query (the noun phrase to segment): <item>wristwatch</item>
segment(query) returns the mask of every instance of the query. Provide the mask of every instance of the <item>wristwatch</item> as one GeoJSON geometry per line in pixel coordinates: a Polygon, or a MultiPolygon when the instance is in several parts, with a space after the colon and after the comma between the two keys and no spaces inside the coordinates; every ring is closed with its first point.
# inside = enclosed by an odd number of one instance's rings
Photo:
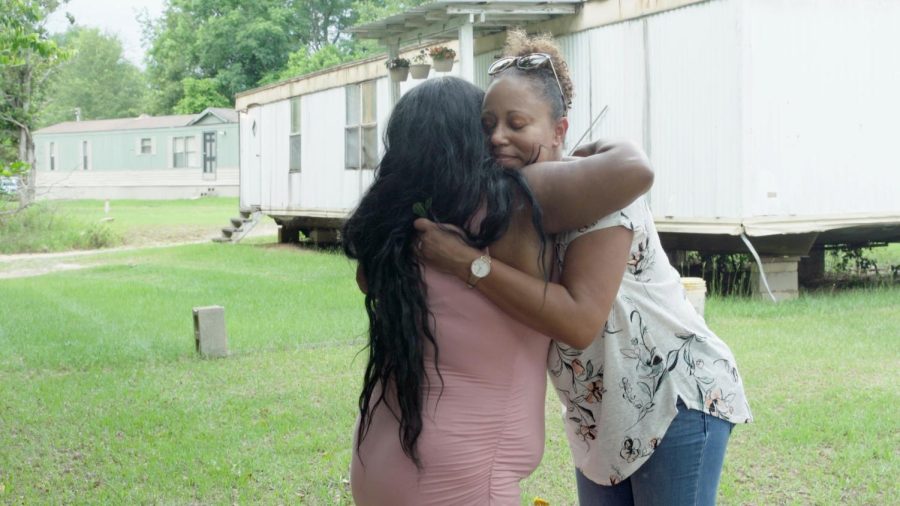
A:
{"type": "Polygon", "coordinates": [[[474,288],[477,283],[483,278],[489,275],[491,271],[491,257],[487,255],[483,255],[473,260],[470,266],[470,273],[466,283],[469,288],[474,288]]]}

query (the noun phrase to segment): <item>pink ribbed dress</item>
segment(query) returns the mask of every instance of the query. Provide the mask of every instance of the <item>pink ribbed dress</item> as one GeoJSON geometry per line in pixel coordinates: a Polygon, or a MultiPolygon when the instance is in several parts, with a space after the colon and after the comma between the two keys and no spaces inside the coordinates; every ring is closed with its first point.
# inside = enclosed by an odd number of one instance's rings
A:
{"type": "Polygon", "coordinates": [[[480,294],[453,277],[426,268],[425,280],[428,290],[428,304],[435,318],[440,370],[443,380],[443,391],[433,363],[433,348],[427,347],[425,364],[428,378],[422,432],[418,440],[418,450],[423,467],[420,472],[400,448],[399,424],[391,412],[382,405],[374,413],[372,425],[357,454],[354,441],[351,481],[353,496],[358,506],[449,505],[520,505],[519,482],[533,472],[542,457],[544,441],[545,368],[550,341],[547,337],[515,321],[480,294]]]}

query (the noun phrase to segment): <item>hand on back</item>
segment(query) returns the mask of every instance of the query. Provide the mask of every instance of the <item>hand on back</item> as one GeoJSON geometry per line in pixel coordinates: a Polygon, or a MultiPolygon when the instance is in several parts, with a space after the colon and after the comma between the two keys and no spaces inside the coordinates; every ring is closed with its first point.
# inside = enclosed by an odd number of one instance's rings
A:
{"type": "Polygon", "coordinates": [[[418,233],[415,248],[420,259],[424,260],[429,266],[446,273],[463,277],[467,275],[471,261],[482,254],[478,250],[468,245],[463,239],[465,235],[464,231],[453,225],[443,224],[439,225],[425,218],[417,218],[413,224],[418,233]]]}

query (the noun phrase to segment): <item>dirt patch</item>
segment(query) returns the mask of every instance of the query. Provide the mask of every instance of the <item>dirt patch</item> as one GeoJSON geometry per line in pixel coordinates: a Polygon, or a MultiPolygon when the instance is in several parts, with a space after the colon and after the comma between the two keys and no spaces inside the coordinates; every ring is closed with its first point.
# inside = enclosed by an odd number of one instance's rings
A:
{"type": "Polygon", "coordinates": [[[339,246],[334,245],[318,246],[312,243],[305,243],[285,244],[274,242],[276,243],[270,243],[255,245],[258,247],[269,250],[306,252],[311,251],[339,251],[339,246]]]}
{"type": "Polygon", "coordinates": [[[17,268],[7,271],[0,271],[0,279],[7,279],[16,278],[37,276],[53,272],[67,271],[81,269],[89,265],[63,262],[59,262],[37,267],[29,267],[17,268]]]}
{"type": "MultiPolygon", "coordinates": [[[[51,273],[68,271],[111,264],[111,260],[105,257],[110,253],[193,244],[208,243],[217,235],[204,228],[186,226],[173,228],[164,233],[151,233],[130,238],[128,246],[96,250],[85,250],[51,253],[31,253],[7,255],[0,255],[0,279],[9,279],[38,276],[51,273]]],[[[246,238],[273,236],[277,234],[277,226],[273,223],[261,223],[248,234],[246,238]]],[[[287,245],[278,245],[290,248],[295,246],[287,245]]]]}

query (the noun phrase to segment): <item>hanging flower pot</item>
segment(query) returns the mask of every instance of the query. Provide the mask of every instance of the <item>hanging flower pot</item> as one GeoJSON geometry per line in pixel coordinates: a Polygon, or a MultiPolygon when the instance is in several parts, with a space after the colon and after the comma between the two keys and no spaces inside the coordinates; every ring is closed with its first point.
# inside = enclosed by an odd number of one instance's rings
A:
{"type": "Polygon", "coordinates": [[[444,60],[433,60],[433,66],[436,72],[450,72],[452,69],[454,63],[454,59],[448,59],[444,60]]]}
{"type": "Polygon", "coordinates": [[[452,49],[445,46],[437,46],[429,49],[429,55],[431,58],[436,72],[448,72],[452,70],[453,65],[456,52],[452,49]]]}
{"type": "Polygon", "coordinates": [[[402,58],[396,58],[385,61],[385,64],[389,72],[391,80],[397,82],[406,81],[408,77],[410,64],[409,60],[402,58]]]}
{"type": "Polygon", "coordinates": [[[414,79],[427,79],[431,66],[428,62],[428,58],[424,49],[420,50],[418,55],[414,56],[411,61],[410,72],[414,79]]]}
{"type": "Polygon", "coordinates": [[[406,81],[408,77],[409,73],[409,67],[397,67],[389,70],[390,77],[392,81],[401,82],[406,81]]]}
{"type": "Polygon", "coordinates": [[[425,63],[412,63],[409,68],[410,74],[413,79],[426,79],[428,76],[432,65],[425,63]]]}

